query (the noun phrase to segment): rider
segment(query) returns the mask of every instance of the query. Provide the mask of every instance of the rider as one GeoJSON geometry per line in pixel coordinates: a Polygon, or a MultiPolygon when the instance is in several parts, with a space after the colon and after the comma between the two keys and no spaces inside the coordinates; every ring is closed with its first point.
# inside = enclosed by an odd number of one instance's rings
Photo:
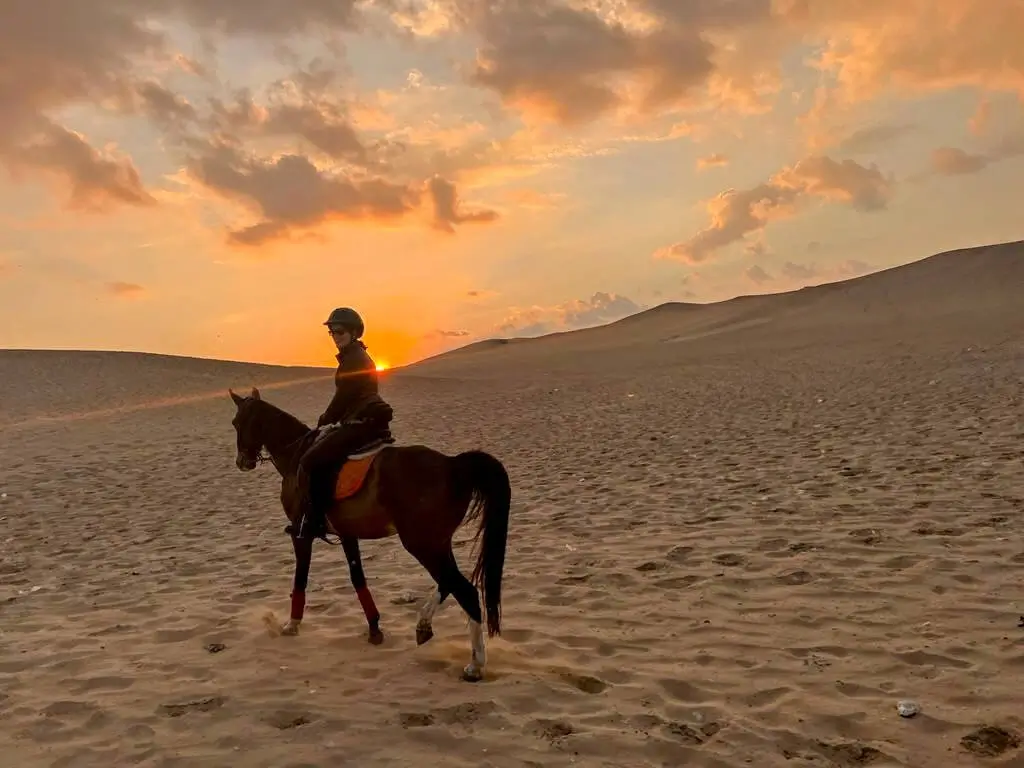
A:
{"type": "Polygon", "coordinates": [[[316,424],[322,434],[300,458],[298,476],[301,521],[298,535],[303,538],[323,538],[326,533],[326,512],[332,504],[337,473],[350,454],[378,440],[394,443],[389,426],[393,416],[392,409],[379,394],[377,369],[361,339],[365,329],[363,320],[354,309],[343,307],[333,310],[325,323],[338,351],[334,396],[316,424]]]}

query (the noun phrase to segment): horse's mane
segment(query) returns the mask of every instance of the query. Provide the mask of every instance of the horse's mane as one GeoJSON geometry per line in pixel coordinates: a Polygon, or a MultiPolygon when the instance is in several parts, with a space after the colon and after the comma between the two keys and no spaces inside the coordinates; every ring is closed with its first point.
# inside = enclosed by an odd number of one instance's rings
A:
{"type": "Polygon", "coordinates": [[[283,437],[294,440],[310,432],[311,428],[296,417],[284,410],[264,400],[260,399],[253,402],[252,405],[262,410],[270,421],[275,432],[284,433],[283,437]]]}

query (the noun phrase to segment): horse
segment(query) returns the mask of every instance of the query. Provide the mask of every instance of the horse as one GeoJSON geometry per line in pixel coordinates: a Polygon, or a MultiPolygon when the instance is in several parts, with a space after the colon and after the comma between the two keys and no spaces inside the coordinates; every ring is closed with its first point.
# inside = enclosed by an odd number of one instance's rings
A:
{"type": "MultiPolygon", "coordinates": [[[[339,537],[349,567],[350,579],[368,622],[368,642],[377,645],[383,642],[379,613],[367,585],[359,550],[359,540],[398,536],[404,548],[425,568],[437,585],[422,605],[416,628],[418,646],[433,638],[432,616],[450,594],[469,617],[470,661],[461,674],[464,681],[481,681],[486,661],[480,598],[482,593],[489,637],[501,634],[501,593],[511,500],[510,478],[504,465],[492,455],[478,449],[450,455],[423,445],[397,445],[381,440],[353,452],[337,477],[335,502],[327,512],[329,532],[339,537]],[[479,519],[474,543],[479,545],[471,580],[460,571],[452,548],[453,535],[463,524],[479,519]]],[[[264,400],[255,386],[246,398],[228,389],[237,410],[232,422],[237,436],[236,468],[246,473],[266,461],[272,462],[282,478],[280,499],[290,524],[285,530],[291,537],[295,558],[290,617],[281,633],[296,636],[303,618],[313,539],[298,538],[297,471],[299,458],[320,433],[290,414],[264,400]]]]}

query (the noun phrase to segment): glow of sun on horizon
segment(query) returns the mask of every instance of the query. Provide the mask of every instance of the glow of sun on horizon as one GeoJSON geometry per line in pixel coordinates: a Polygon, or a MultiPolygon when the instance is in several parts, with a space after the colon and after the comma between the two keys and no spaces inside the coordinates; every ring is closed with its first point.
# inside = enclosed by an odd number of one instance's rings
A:
{"type": "Polygon", "coordinates": [[[391,367],[389,363],[381,361],[377,361],[375,365],[377,372],[382,372],[387,370],[391,367]]]}

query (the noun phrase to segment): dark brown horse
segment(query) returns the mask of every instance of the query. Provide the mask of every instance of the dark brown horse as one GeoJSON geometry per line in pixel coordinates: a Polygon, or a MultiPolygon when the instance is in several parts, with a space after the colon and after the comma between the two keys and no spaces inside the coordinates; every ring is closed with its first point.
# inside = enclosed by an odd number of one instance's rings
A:
{"type": "MultiPolygon", "coordinates": [[[[470,618],[471,660],[462,673],[465,680],[480,681],[486,661],[479,590],[483,593],[489,637],[500,634],[501,591],[511,497],[509,476],[501,462],[486,452],[470,451],[451,456],[421,445],[395,446],[385,444],[363,448],[346,466],[338,482],[340,498],[327,514],[330,530],[339,537],[349,565],[351,580],[368,621],[370,643],[381,644],[380,616],[366,584],[359,551],[358,539],[377,539],[397,535],[405,548],[428,572],[438,585],[422,607],[416,632],[418,645],[433,637],[432,616],[450,593],[470,618]],[[453,533],[467,520],[480,519],[477,538],[481,540],[471,582],[459,569],[452,548],[453,533]]],[[[281,502],[291,523],[286,530],[292,534],[295,563],[290,619],[282,632],[295,636],[302,620],[312,551],[312,539],[298,539],[295,500],[297,459],[319,434],[291,415],[263,400],[256,388],[247,398],[228,390],[238,410],[232,422],[237,434],[237,468],[250,472],[263,460],[271,460],[282,477],[281,502]]]]}

